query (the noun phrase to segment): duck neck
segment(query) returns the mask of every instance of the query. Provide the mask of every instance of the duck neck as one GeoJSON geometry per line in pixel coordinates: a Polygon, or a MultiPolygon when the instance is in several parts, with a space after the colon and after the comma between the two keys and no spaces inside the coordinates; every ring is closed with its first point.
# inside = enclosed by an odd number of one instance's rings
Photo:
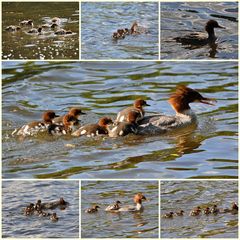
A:
{"type": "Polygon", "coordinates": [[[216,40],[215,31],[214,33],[214,28],[206,27],[206,30],[208,34],[208,39],[211,40],[215,41],[216,40]]]}

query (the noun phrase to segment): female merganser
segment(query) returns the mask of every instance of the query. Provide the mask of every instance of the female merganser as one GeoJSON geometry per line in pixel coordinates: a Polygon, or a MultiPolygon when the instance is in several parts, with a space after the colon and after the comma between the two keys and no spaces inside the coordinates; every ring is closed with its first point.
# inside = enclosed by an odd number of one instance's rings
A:
{"type": "Polygon", "coordinates": [[[128,107],[119,112],[115,121],[115,123],[122,122],[128,121],[127,120],[129,112],[135,111],[136,112],[140,113],[139,118],[136,120],[138,121],[142,119],[144,117],[145,113],[143,107],[144,106],[150,106],[146,101],[141,99],[136,99],[133,105],[133,106],[128,107]]]}
{"type": "Polygon", "coordinates": [[[174,212],[168,212],[170,213],[165,213],[163,216],[163,218],[173,218],[174,212]]]}
{"type": "Polygon", "coordinates": [[[117,210],[120,212],[124,212],[126,211],[133,212],[140,212],[138,211],[142,212],[144,209],[143,205],[142,204],[142,200],[147,200],[145,196],[141,193],[137,193],[134,197],[134,199],[133,200],[136,205],[134,206],[129,206],[121,207],[117,210]]]}
{"type": "Polygon", "coordinates": [[[113,122],[112,119],[107,117],[104,117],[100,119],[97,124],[90,124],[80,127],[80,128],[71,134],[74,136],[80,136],[85,135],[89,137],[98,136],[96,135],[104,134],[108,134],[109,132],[109,124],[110,126],[113,122]]]}
{"type": "Polygon", "coordinates": [[[214,214],[218,214],[220,211],[217,207],[217,205],[215,205],[211,208],[210,212],[214,214]]]}
{"type": "Polygon", "coordinates": [[[56,222],[60,219],[58,218],[56,213],[52,213],[51,217],[50,215],[50,220],[54,222],[56,222]]]}
{"type": "MultiPolygon", "coordinates": [[[[81,112],[83,111],[79,108],[71,108],[68,113],[68,115],[74,116],[75,118],[79,118],[80,115],[84,115],[87,113],[81,112]]],[[[65,115],[62,116],[58,117],[57,117],[52,120],[53,123],[56,123],[60,125],[63,125],[63,119],[65,115]]]]}
{"type": "Polygon", "coordinates": [[[23,26],[28,26],[33,27],[33,22],[30,18],[29,20],[24,20],[20,22],[20,25],[23,26]]]}
{"type": "Polygon", "coordinates": [[[194,90],[183,85],[177,87],[176,92],[172,94],[168,101],[171,105],[174,110],[175,110],[176,114],[175,116],[158,115],[152,116],[147,116],[137,123],[141,126],[138,127],[138,134],[162,134],[168,131],[189,126],[189,125],[197,123],[197,118],[194,112],[190,108],[189,104],[194,102],[198,102],[206,104],[215,105],[210,102],[216,101],[215,99],[203,97],[200,93],[194,90]]]}
{"type": "Polygon", "coordinates": [[[53,209],[57,208],[64,209],[68,206],[69,206],[69,202],[67,202],[62,198],[59,199],[59,200],[46,203],[42,203],[41,205],[42,209],[53,209]]]}
{"type": "Polygon", "coordinates": [[[209,215],[211,212],[209,207],[206,207],[203,211],[203,212],[205,215],[209,215]]]}
{"type": "Polygon", "coordinates": [[[118,205],[122,203],[121,202],[117,200],[114,204],[109,205],[105,210],[106,211],[110,211],[119,210],[120,209],[120,205],[118,205]]]}
{"type": "Polygon", "coordinates": [[[184,215],[184,211],[182,210],[179,211],[174,214],[177,216],[183,216],[184,215]]]}
{"type": "Polygon", "coordinates": [[[52,135],[65,135],[72,132],[72,131],[76,128],[74,127],[79,125],[79,120],[75,117],[69,114],[66,114],[63,118],[63,125],[55,124],[54,123],[49,125],[48,129],[48,133],[52,135]]]}
{"type": "Polygon", "coordinates": [[[109,135],[111,137],[125,136],[131,133],[137,134],[137,128],[138,126],[137,121],[141,116],[140,112],[130,111],[128,114],[126,122],[121,122],[117,123],[117,126],[110,130],[109,135]]]}
{"type": "Polygon", "coordinates": [[[28,31],[27,32],[27,33],[32,34],[41,34],[42,30],[42,27],[38,27],[40,28],[33,28],[28,31]]]}
{"type": "Polygon", "coordinates": [[[192,33],[189,35],[188,35],[181,37],[177,37],[173,39],[177,41],[176,42],[182,43],[184,45],[199,45],[214,44],[217,39],[217,37],[215,35],[214,28],[225,28],[221,26],[220,26],[217,21],[213,20],[209,20],[206,24],[205,26],[205,30],[208,34],[208,37],[207,37],[201,33],[192,33]]]}
{"type": "Polygon", "coordinates": [[[41,121],[37,121],[29,123],[24,125],[19,129],[15,129],[12,133],[12,135],[13,135],[30,136],[36,135],[37,133],[47,131],[48,126],[51,124],[52,124],[52,120],[58,116],[52,111],[48,111],[44,112],[44,113],[42,117],[43,119],[42,123],[41,121]]]}
{"type": "Polygon", "coordinates": [[[199,205],[198,207],[193,209],[190,213],[189,216],[197,216],[201,214],[201,208],[199,205]]]}
{"type": "Polygon", "coordinates": [[[5,29],[6,31],[13,32],[21,30],[21,27],[19,26],[9,25],[11,26],[7,26],[5,29]]]}
{"type": "Polygon", "coordinates": [[[97,205],[94,205],[94,206],[85,210],[85,213],[94,213],[98,212],[98,208],[101,208],[97,205]]]}

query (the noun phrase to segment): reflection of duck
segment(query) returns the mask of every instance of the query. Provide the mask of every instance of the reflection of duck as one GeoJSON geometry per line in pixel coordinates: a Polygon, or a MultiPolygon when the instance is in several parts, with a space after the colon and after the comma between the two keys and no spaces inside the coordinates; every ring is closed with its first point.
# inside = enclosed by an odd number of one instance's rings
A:
{"type": "Polygon", "coordinates": [[[174,110],[175,110],[176,114],[175,116],[158,115],[152,116],[147,116],[142,119],[139,123],[138,133],[143,134],[161,134],[166,133],[166,131],[174,130],[189,126],[197,123],[197,117],[195,113],[191,109],[189,104],[194,102],[198,102],[206,104],[213,105],[211,102],[216,100],[214,99],[204,97],[197,91],[193,89],[187,87],[183,85],[179,85],[174,94],[173,93],[169,99],[169,102],[174,110]]]}
{"type": "Polygon", "coordinates": [[[85,135],[89,137],[91,137],[103,134],[108,134],[109,130],[109,125],[113,123],[111,118],[105,117],[104,117],[100,119],[97,124],[88,124],[79,128],[79,129],[72,133],[73,136],[80,136],[85,135]]]}
{"type": "Polygon", "coordinates": [[[118,211],[121,212],[129,211],[130,212],[137,212],[141,211],[140,212],[144,210],[144,208],[142,204],[143,199],[144,200],[147,200],[145,196],[141,193],[137,193],[134,197],[134,199],[133,199],[135,204],[137,205],[133,206],[127,206],[123,207],[125,206],[119,208],[118,211]]]}
{"type": "Polygon", "coordinates": [[[97,205],[94,205],[94,206],[85,210],[85,213],[94,213],[98,212],[98,208],[101,208],[97,205]]]}
{"type": "Polygon", "coordinates": [[[143,106],[150,106],[146,101],[141,99],[136,99],[133,105],[133,106],[128,107],[124,109],[119,112],[115,121],[116,123],[121,122],[127,121],[129,112],[133,112],[131,111],[137,112],[139,113],[139,117],[138,117],[137,121],[141,120],[144,116],[145,114],[145,110],[144,112],[143,106]]]}
{"type": "Polygon", "coordinates": [[[32,136],[40,132],[46,131],[48,127],[52,122],[52,121],[57,115],[52,111],[45,111],[43,115],[43,121],[37,121],[29,123],[24,125],[19,129],[15,129],[12,133],[12,135],[16,134],[17,135],[28,136],[32,136]]]}
{"type": "Polygon", "coordinates": [[[79,120],[75,117],[69,114],[66,114],[63,118],[63,125],[55,124],[50,124],[48,128],[48,132],[52,135],[65,135],[72,132],[75,126],[77,126],[79,124],[79,120]]]}
{"type": "MultiPolygon", "coordinates": [[[[81,112],[83,111],[79,108],[71,108],[68,113],[68,115],[70,115],[76,118],[77,118],[81,115],[85,115],[87,113],[81,112]]],[[[63,119],[65,115],[63,116],[62,116],[54,118],[52,122],[60,125],[63,124],[63,119]]]]}
{"type": "Polygon", "coordinates": [[[7,26],[5,29],[6,31],[13,32],[21,30],[21,27],[19,26],[9,25],[11,26],[7,26]]]}
{"type": "Polygon", "coordinates": [[[191,211],[189,215],[190,216],[197,216],[201,214],[201,207],[199,206],[197,207],[192,210],[191,211]]]}
{"type": "Polygon", "coordinates": [[[115,203],[108,206],[107,207],[105,210],[106,211],[110,211],[119,210],[120,209],[120,205],[121,203],[118,199],[115,203]]]}
{"type": "Polygon", "coordinates": [[[140,112],[132,111],[131,110],[128,114],[127,121],[123,122],[121,122],[117,123],[117,126],[110,130],[109,135],[111,137],[125,136],[131,133],[137,134],[137,119],[141,116],[140,112]]]}
{"type": "Polygon", "coordinates": [[[215,35],[214,28],[225,28],[221,26],[220,26],[217,21],[213,20],[209,20],[206,24],[205,29],[208,34],[208,37],[207,37],[201,33],[192,33],[188,35],[181,37],[177,37],[173,39],[180,43],[181,43],[184,45],[205,45],[210,43],[210,44],[215,42],[217,38],[215,35]]]}

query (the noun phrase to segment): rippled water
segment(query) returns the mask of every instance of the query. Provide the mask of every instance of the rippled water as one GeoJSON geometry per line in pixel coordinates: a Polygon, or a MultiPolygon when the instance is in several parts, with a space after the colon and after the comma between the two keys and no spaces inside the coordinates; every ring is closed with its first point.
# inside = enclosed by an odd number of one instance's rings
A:
{"type": "Polygon", "coordinates": [[[161,3],[161,59],[205,59],[209,58],[228,59],[238,59],[238,2],[187,2],[182,3],[178,2],[172,3],[161,3]],[[214,49],[207,45],[203,47],[193,49],[189,49],[189,46],[184,46],[179,43],[176,43],[173,38],[185,35],[191,32],[204,32],[205,23],[210,19],[214,19],[221,25],[226,27],[226,29],[215,29],[216,36],[218,37],[218,46],[214,49]]]}
{"type": "Polygon", "coordinates": [[[79,185],[77,181],[35,181],[3,181],[2,192],[2,237],[43,237],[47,238],[54,237],[73,237],[77,238],[79,234],[79,185]],[[62,196],[70,205],[64,210],[56,209],[52,211],[57,213],[59,218],[58,222],[52,222],[48,217],[40,217],[35,215],[31,216],[24,216],[22,210],[31,202],[35,203],[40,198],[44,202],[54,201],[59,199],[62,196]]]}
{"type": "Polygon", "coordinates": [[[3,28],[2,33],[2,58],[6,59],[79,59],[79,2],[56,3],[52,2],[45,3],[29,2],[4,2],[2,12],[3,12],[2,23],[3,28]],[[47,23],[51,23],[51,17],[59,17],[61,21],[61,28],[68,30],[70,30],[74,33],[66,36],[56,36],[51,30],[43,30],[43,34],[39,35],[35,34],[27,34],[29,28],[25,28],[20,31],[14,32],[9,32],[5,31],[5,28],[10,25],[18,25],[23,20],[32,19],[35,28],[47,23]]]}
{"type": "Polygon", "coordinates": [[[212,215],[204,215],[195,217],[193,216],[188,216],[190,211],[195,207],[199,206],[204,208],[208,206],[211,207],[216,203],[220,209],[230,207],[232,202],[238,202],[238,185],[237,181],[192,181],[188,182],[184,181],[181,182],[171,181],[161,183],[161,214],[172,211],[176,211],[182,208],[185,212],[185,215],[176,217],[172,219],[161,218],[161,237],[168,238],[188,238],[192,237],[203,238],[238,238],[238,215],[234,215],[230,213],[212,215]]]}
{"type": "Polygon", "coordinates": [[[121,2],[113,2],[101,3],[97,2],[85,3],[87,2],[81,4],[81,32],[82,48],[81,50],[83,59],[158,59],[158,53],[159,49],[158,44],[158,3],[137,3],[131,2],[127,3],[121,2]],[[113,41],[111,37],[113,32],[116,32],[117,29],[130,28],[134,21],[136,21],[141,25],[148,29],[149,33],[145,34],[128,36],[124,39],[113,41]]]}
{"type": "Polygon", "coordinates": [[[81,202],[81,237],[86,238],[137,238],[141,237],[148,238],[158,238],[158,211],[159,213],[158,204],[158,181],[82,181],[81,202]],[[113,213],[105,212],[104,209],[110,204],[117,200],[121,201],[122,206],[133,205],[133,196],[140,191],[148,200],[143,202],[144,210],[142,213],[127,213],[129,212],[113,213]],[[84,210],[90,207],[95,204],[100,206],[98,213],[92,214],[85,213],[84,210]]]}
{"type": "Polygon", "coordinates": [[[136,62],[101,62],[60,62],[3,62],[3,87],[2,100],[3,116],[3,140],[2,165],[4,178],[136,178],[237,178],[238,158],[237,154],[238,148],[238,97],[237,62],[136,62]],[[178,84],[185,84],[200,91],[204,96],[216,98],[219,102],[214,106],[195,103],[191,104],[193,110],[197,113],[199,122],[197,129],[186,129],[182,132],[169,136],[128,136],[121,138],[113,139],[106,137],[89,138],[85,137],[78,138],[42,136],[23,139],[10,136],[13,130],[27,122],[40,119],[43,111],[47,109],[55,110],[59,114],[66,113],[71,106],[80,106],[87,114],[82,117],[83,124],[96,122],[100,117],[106,115],[115,118],[118,111],[124,107],[131,105],[136,98],[144,98],[151,106],[146,108],[147,114],[158,113],[175,114],[167,101],[170,94],[178,84]]]}

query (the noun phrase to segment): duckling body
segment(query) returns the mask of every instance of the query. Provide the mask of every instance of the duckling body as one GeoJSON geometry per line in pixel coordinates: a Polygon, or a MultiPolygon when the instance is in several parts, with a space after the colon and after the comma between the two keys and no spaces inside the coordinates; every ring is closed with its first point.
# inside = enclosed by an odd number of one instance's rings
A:
{"type": "Polygon", "coordinates": [[[21,30],[21,27],[19,26],[9,25],[11,26],[7,26],[5,29],[6,31],[11,32],[15,32],[21,30]]]}
{"type": "Polygon", "coordinates": [[[30,18],[29,20],[24,20],[20,22],[21,27],[22,26],[33,27],[33,22],[30,18]]]}
{"type": "Polygon", "coordinates": [[[199,207],[193,209],[190,213],[189,216],[199,216],[201,213],[201,207],[197,206],[199,207]]]}
{"type": "Polygon", "coordinates": [[[94,206],[85,210],[85,213],[91,213],[89,214],[94,213],[98,212],[98,208],[101,208],[97,205],[94,205],[94,206]]]}
{"type": "Polygon", "coordinates": [[[120,201],[116,201],[115,203],[108,206],[105,210],[106,211],[113,211],[121,209],[120,208],[121,201],[120,203],[120,201]]]}
{"type": "Polygon", "coordinates": [[[165,213],[163,216],[163,218],[173,218],[174,214],[174,212],[168,212],[170,213],[165,213]]]}
{"type": "Polygon", "coordinates": [[[53,34],[58,35],[69,35],[74,33],[70,30],[60,29],[54,32],[56,33],[53,34]]]}
{"type": "Polygon", "coordinates": [[[183,216],[184,215],[184,211],[182,210],[179,211],[174,214],[177,216],[183,216]]]}
{"type": "Polygon", "coordinates": [[[210,210],[212,214],[218,214],[220,211],[217,206],[218,205],[214,205],[211,209],[212,210],[210,210]]]}
{"type": "Polygon", "coordinates": [[[50,216],[50,220],[53,222],[56,222],[60,219],[58,218],[56,213],[54,213],[50,216]]]}
{"type": "Polygon", "coordinates": [[[32,34],[41,34],[42,32],[42,27],[38,27],[40,28],[33,28],[28,31],[27,32],[27,33],[32,34]]]}

